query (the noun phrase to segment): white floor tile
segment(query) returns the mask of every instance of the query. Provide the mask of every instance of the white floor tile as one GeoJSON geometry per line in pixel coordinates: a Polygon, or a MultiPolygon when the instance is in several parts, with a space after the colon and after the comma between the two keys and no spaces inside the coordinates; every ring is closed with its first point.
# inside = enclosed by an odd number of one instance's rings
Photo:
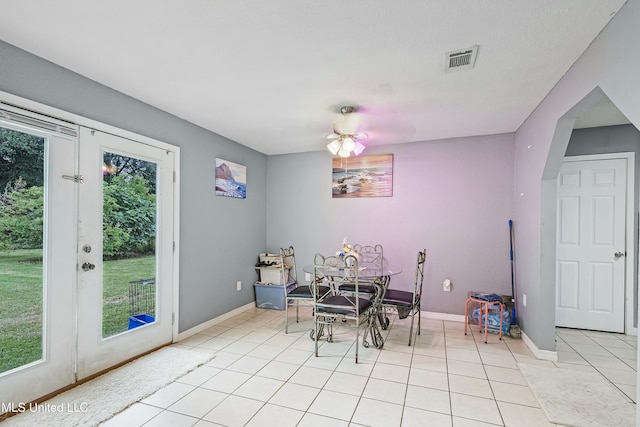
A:
{"type": "Polygon", "coordinates": [[[449,387],[451,392],[486,398],[493,399],[493,393],[488,380],[482,378],[478,378],[449,374],[449,387]]]}
{"type": "Polygon", "coordinates": [[[322,390],[318,395],[308,411],[315,414],[337,418],[346,421],[350,421],[353,414],[359,401],[359,397],[327,390],[322,390]]]}
{"type": "Polygon", "coordinates": [[[295,427],[304,415],[304,412],[275,405],[267,404],[262,407],[246,425],[248,427],[295,427]]]}
{"type": "Polygon", "coordinates": [[[502,424],[502,419],[495,400],[477,397],[455,393],[451,393],[450,397],[451,401],[452,415],[459,417],[476,420],[488,423],[498,424],[498,425],[502,424]]]}
{"type": "Polygon", "coordinates": [[[168,407],[195,389],[195,387],[190,385],[174,382],[159,390],[141,401],[143,403],[166,409],[168,407]]]}
{"type": "Polygon", "coordinates": [[[399,426],[401,422],[403,407],[401,404],[395,404],[362,398],[359,402],[351,422],[373,427],[378,427],[399,426]]]}
{"type": "Polygon", "coordinates": [[[453,348],[448,348],[446,353],[447,359],[456,360],[475,363],[481,363],[480,355],[477,350],[453,348]]]}
{"type": "Polygon", "coordinates": [[[487,376],[490,381],[494,381],[513,384],[522,385],[527,385],[527,381],[522,374],[518,369],[506,368],[494,366],[489,366],[485,365],[485,371],[487,376]]]}
{"type": "Polygon", "coordinates": [[[163,411],[163,409],[149,405],[140,403],[136,403],[100,425],[104,427],[136,427],[142,425],[163,411]]]}
{"type": "Polygon", "coordinates": [[[496,400],[500,402],[504,402],[533,407],[541,407],[537,399],[529,387],[525,385],[519,385],[496,382],[491,382],[491,387],[496,400]]]}
{"type": "Polygon", "coordinates": [[[497,402],[498,406],[506,427],[548,427],[555,426],[555,424],[550,423],[544,412],[541,408],[537,408],[504,402],[497,402]]]}
{"type": "Polygon", "coordinates": [[[384,363],[377,362],[370,375],[372,379],[373,378],[381,379],[390,381],[399,382],[406,384],[408,379],[410,368],[406,366],[395,365],[384,363]]]}
{"type": "Polygon", "coordinates": [[[202,417],[227,397],[228,394],[202,388],[197,388],[176,402],[167,409],[171,411],[198,418],[202,417]]]}
{"type": "Polygon", "coordinates": [[[220,372],[221,372],[221,368],[216,368],[209,366],[204,365],[195,369],[189,373],[177,379],[176,382],[187,384],[195,386],[199,386],[220,372]]]}
{"type": "Polygon", "coordinates": [[[406,392],[405,406],[445,414],[451,414],[451,408],[448,391],[439,390],[428,388],[409,385],[406,392]]]}
{"type": "Polygon", "coordinates": [[[269,378],[285,381],[289,380],[295,373],[299,369],[299,365],[276,361],[271,361],[258,371],[256,375],[269,378]]]}
{"type": "Polygon", "coordinates": [[[224,370],[212,378],[201,385],[202,388],[213,390],[225,393],[231,393],[252,377],[251,375],[243,373],[224,370]]]}
{"type": "Polygon", "coordinates": [[[262,401],[268,401],[284,383],[283,381],[255,376],[249,379],[245,382],[237,389],[232,393],[235,395],[262,401]]]}
{"type": "Polygon", "coordinates": [[[307,412],[303,417],[297,427],[349,427],[349,422],[315,414],[307,412]]]}
{"type": "Polygon", "coordinates": [[[371,399],[397,404],[403,404],[406,392],[407,385],[408,384],[370,378],[366,385],[362,396],[371,399]]]}
{"type": "Polygon", "coordinates": [[[452,427],[452,419],[451,415],[444,414],[422,410],[420,409],[405,406],[402,418],[401,427],[423,427],[428,424],[429,427],[452,427]]]}
{"type": "Polygon", "coordinates": [[[242,427],[264,406],[264,402],[237,396],[230,395],[203,417],[203,419],[217,424],[232,427],[242,427]]]}
{"type": "Polygon", "coordinates": [[[324,386],[324,389],[358,396],[361,396],[369,378],[363,376],[338,372],[334,372],[324,386]]]}
{"type": "Polygon", "coordinates": [[[308,367],[302,366],[289,380],[289,382],[299,384],[306,385],[317,388],[322,388],[328,380],[332,374],[332,371],[328,370],[308,367]]]}
{"type": "Polygon", "coordinates": [[[286,349],[283,347],[274,346],[265,344],[261,344],[247,353],[247,356],[257,357],[269,360],[272,360],[286,349]]]}
{"type": "MultiPolygon", "coordinates": [[[[407,353],[395,351],[381,351],[377,359],[377,363],[381,363],[394,365],[398,365],[402,366],[407,367],[411,366],[412,356],[411,352],[407,353]]],[[[385,344],[384,350],[388,350],[385,344]]]]}
{"type": "Polygon", "coordinates": [[[447,359],[437,357],[418,355],[414,354],[412,361],[411,367],[414,368],[443,372],[447,372],[447,359]]]}
{"type": "Polygon", "coordinates": [[[215,353],[215,357],[206,364],[206,366],[209,366],[223,369],[230,365],[241,357],[241,355],[229,353],[222,351],[218,351],[220,352],[215,353]]]}
{"type": "Polygon", "coordinates": [[[447,373],[413,368],[410,371],[409,379],[408,383],[412,385],[437,389],[447,391],[449,390],[449,383],[447,373]]]}
{"type": "Polygon", "coordinates": [[[309,351],[295,349],[293,348],[287,348],[277,356],[274,360],[289,363],[302,364],[314,355],[309,351]]]}
{"type": "Polygon", "coordinates": [[[190,427],[194,425],[199,419],[185,415],[169,411],[164,411],[143,425],[146,427],[164,427],[168,426],[175,427],[190,427]]]}
{"type": "Polygon", "coordinates": [[[271,404],[277,405],[299,410],[303,412],[307,410],[321,390],[320,389],[297,384],[293,384],[285,383],[269,400],[270,405],[271,404]]]}
{"type": "Polygon", "coordinates": [[[241,372],[249,374],[254,374],[257,372],[269,363],[269,360],[250,356],[243,356],[235,362],[230,365],[227,369],[233,371],[237,372],[241,372]]]}
{"type": "Polygon", "coordinates": [[[482,364],[466,362],[454,360],[448,360],[447,363],[448,372],[451,374],[473,377],[478,378],[486,378],[486,374],[484,368],[482,364]]]}

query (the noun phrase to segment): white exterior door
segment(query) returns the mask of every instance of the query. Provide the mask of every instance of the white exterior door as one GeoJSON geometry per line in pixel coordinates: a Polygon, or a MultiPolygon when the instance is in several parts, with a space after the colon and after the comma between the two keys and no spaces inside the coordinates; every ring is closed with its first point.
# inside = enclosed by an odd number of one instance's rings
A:
{"type": "Polygon", "coordinates": [[[572,160],[568,158],[563,162],[558,178],[556,291],[556,326],[615,332],[625,332],[626,219],[627,215],[627,159],[621,158],[601,160],[572,160]]]}
{"type": "MultiPolygon", "coordinates": [[[[9,200],[0,201],[5,216],[7,205],[13,205],[14,219],[23,218],[27,222],[13,222],[13,232],[29,223],[37,243],[22,240],[14,244],[3,239],[0,248],[0,413],[28,411],[26,403],[73,383],[75,347],[73,294],[75,275],[75,254],[76,184],[63,176],[72,178],[75,169],[76,149],[76,138],[40,131],[34,127],[18,125],[0,120],[0,141],[7,147],[17,140],[24,149],[18,162],[28,163],[34,169],[42,168],[35,183],[25,176],[23,189],[12,192],[3,184],[4,196],[9,196],[9,200]],[[19,193],[30,196],[19,198],[13,196],[19,193]],[[35,158],[42,159],[37,166],[35,158]]],[[[12,179],[10,184],[16,189],[21,187],[12,179]]]]}
{"type": "MultiPolygon", "coordinates": [[[[0,414],[28,411],[28,403],[131,358],[171,342],[177,330],[172,324],[177,275],[177,257],[174,253],[177,217],[174,171],[177,167],[180,148],[145,138],[140,142],[75,125],[72,117],[65,121],[0,103],[0,269],[0,414]]],[[[104,125],[105,130],[120,131],[104,125]]]]}
{"type": "Polygon", "coordinates": [[[78,257],[78,350],[77,377],[82,379],[143,353],[172,342],[173,258],[174,156],[173,152],[91,129],[80,128],[80,173],[85,181],[79,186],[78,257]]]}

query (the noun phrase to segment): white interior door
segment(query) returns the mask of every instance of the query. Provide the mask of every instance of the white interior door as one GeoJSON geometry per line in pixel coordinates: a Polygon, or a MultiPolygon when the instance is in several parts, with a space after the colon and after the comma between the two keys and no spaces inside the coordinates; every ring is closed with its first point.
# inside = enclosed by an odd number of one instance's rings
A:
{"type": "Polygon", "coordinates": [[[75,349],[73,291],[75,283],[75,213],[76,187],[73,181],[62,177],[74,175],[76,155],[76,140],[74,136],[67,137],[0,119],[0,141],[3,159],[2,172],[3,180],[0,199],[1,234],[0,245],[0,413],[29,410],[25,403],[73,383],[75,349]],[[21,170],[10,177],[6,176],[13,168],[21,170]]]}
{"type": "Polygon", "coordinates": [[[556,290],[556,326],[616,332],[624,332],[625,310],[626,232],[627,159],[617,159],[572,161],[568,158],[563,163],[558,178],[556,290]]]}
{"type": "Polygon", "coordinates": [[[80,173],[85,181],[79,185],[78,258],[78,352],[77,375],[81,379],[172,341],[173,243],[173,196],[174,156],[173,152],[91,129],[80,128],[80,173]]]}

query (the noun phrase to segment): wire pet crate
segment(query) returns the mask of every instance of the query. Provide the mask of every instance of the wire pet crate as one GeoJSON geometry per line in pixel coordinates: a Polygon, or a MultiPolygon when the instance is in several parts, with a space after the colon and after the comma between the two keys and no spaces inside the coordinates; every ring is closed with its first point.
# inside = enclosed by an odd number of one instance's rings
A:
{"type": "Polygon", "coordinates": [[[128,330],[151,323],[155,322],[155,305],[156,293],[155,278],[129,282],[129,294],[130,314],[128,330]]]}

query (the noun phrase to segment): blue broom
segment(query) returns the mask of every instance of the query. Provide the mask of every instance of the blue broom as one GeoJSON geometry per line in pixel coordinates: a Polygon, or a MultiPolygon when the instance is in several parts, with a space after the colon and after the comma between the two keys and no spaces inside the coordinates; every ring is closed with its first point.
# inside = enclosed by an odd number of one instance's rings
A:
{"type": "Polygon", "coordinates": [[[511,312],[511,325],[516,325],[516,291],[515,287],[514,264],[514,252],[513,248],[514,238],[513,225],[513,221],[510,219],[508,222],[509,226],[510,236],[510,253],[511,275],[512,299],[513,306],[511,312]]]}

